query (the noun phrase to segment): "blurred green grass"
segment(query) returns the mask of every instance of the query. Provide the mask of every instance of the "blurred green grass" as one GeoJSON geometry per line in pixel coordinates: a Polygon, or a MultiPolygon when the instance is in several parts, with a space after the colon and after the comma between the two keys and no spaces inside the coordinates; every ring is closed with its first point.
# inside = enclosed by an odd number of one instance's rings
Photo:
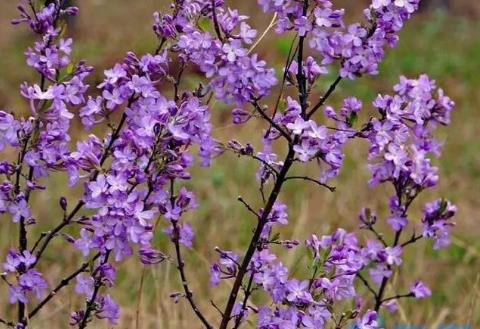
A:
{"type": "MultiPolygon", "coordinates": [[[[440,138],[445,144],[444,155],[440,162],[441,182],[438,188],[428,192],[422,202],[444,195],[460,205],[452,247],[439,252],[433,252],[428,244],[422,243],[415,249],[407,252],[406,263],[394,282],[404,289],[412,280],[420,277],[429,283],[434,293],[432,298],[420,301],[401,301],[401,311],[391,321],[433,325],[437,323],[471,323],[474,328],[480,324],[480,306],[479,263],[480,247],[478,222],[480,205],[480,140],[479,86],[480,80],[480,21],[440,12],[418,14],[402,32],[399,47],[389,51],[378,76],[342,82],[332,101],[333,106],[346,95],[354,95],[362,99],[367,106],[379,92],[389,92],[401,74],[413,77],[426,72],[458,103],[451,126],[441,131],[440,138]]],[[[236,200],[239,194],[258,207],[258,190],[253,181],[256,164],[227,153],[217,160],[209,170],[194,168],[194,178],[188,183],[201,200],[199,209],[188,215],[197,229],[197,238],[193,250],[187,253],[189,272],[194,290],[204,308],[209,308],[210,298],[222,304],[227,285],[212,290],[208,286],[208,259],[212,258],[213,247],[240,249],[248,242],[253,223],[247,212],[236,200]]],[[[361,142],[349,146],[344,170],[335,183],[338,189],[335,194],[296,182],[287,186],[281,198],[288,203],[291,225],[282,231],[285,237],[294,237],[302,241],[309,233],[326,234],[338,226],[355,229],[358,210],[365,205],[377,209],[380,214],[386,214],[386,189],[368,189],[365,161],[366,148],[361,142]]],[[[166,7],[167,1],[85,0],[80,2],[81,14],[72,31],[76,43],[75,58],[84,58],[98,69],[92,79],[92,86],[101,78],[102,70],[121,58],[128,49],[139,53],[154,50],[155,42],[150,25],[151,12],[166,7]]],[[[175,306],[169,299],[169,294],[179,288],[174,266],[168,262],[146,270],[141,307],[137,308],[139,297],[139,283],[142,269],[136,260],[129,260],[120,266],[115,296],[123,307],[119,328],[134,328],[138,311],[141,328],[196,328],[191,312],[184,301],[175,306]]],[[[18,94],[18,87],[23,80],[34,81],[36,75],[25,67],[23,53],[32,40],[24,28],[13,28],[7,23],[14,14],[15,2],[0,3],[0,108],[24,112],[26,105],[18,94]]],[[[67,193],[70,197],[75,194],[64,190],[65,177],[60,175],[50,183],[50,194],[36,194],[34,200],[38,207],[38,232],[49,229],[60,216],[56,204],[59,196],[67,193]]],[[[70,286],[35,320],[33,328],[42,328],[47,324],[54,328],[65,328],[69,310],[80,302],[72,296],[70,286]]],[[[261,127],[253,123],[239,129],[231,127],[228,110],[218,103],[213,110],[216,137],[223,141],[233,137],[244,142],[257,135],[261,127]]],[[[56,241],[42,269],[52,277],[60,277],[80,261],[75,250],[56,241]]],[[[278,67],[282,65],[291,40],[282,38],[276,42],[268,41],[256,50],[278,67]]],[[[15,243],[15,226],[1,217],[0,255],[15,243]]],[[[283,259],[286,264],[295,265],[295,271],[303,271],[302,253],[292,252],[283,259]]],[[[155,236],[155,244],[167,251],[169,244],[164,235],[160,233],[155,236]]],[[[269,23],[258,13],[251,13],[259,30],[269,23]]],[[[0,299],[0,314],[14,311],[0,299]]],[[[325,79],[318,92],[327,87],[331,80],[325,79]]],[[[313,167],[298,171],[315,175],[313,167]]],[[[105,324],[97,322],[92,328],[107,328],[105,324]]],[[[246,2],[241,4],[245,12],[251,12],[246,2]]],[[[5,287],[0,285],[0,297],[6,293],[5,287]]],[[[214,318],[217,314],[210,308],[209,317],[214,318]]],[[[413,211],[419,215],[418,205],[413,211]]]]}

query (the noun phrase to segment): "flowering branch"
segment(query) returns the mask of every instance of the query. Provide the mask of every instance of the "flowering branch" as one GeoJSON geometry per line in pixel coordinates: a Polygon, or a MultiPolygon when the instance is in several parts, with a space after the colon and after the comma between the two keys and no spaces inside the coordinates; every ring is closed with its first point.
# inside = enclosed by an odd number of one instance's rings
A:
{"type": "Polygon", "coordinates": [[[68,276],[62,279],[58,285],[36,306],[29,312],[28,317],[30,319],[32,319],[50,300],[57,295],[60,290],[69,285],[72,280],[76,278],[79,274],[85,272],[89,266],[93,263],[100,257],[100,253],[98,253],[88,262],[83,263],[78,269],[68,276]]]}

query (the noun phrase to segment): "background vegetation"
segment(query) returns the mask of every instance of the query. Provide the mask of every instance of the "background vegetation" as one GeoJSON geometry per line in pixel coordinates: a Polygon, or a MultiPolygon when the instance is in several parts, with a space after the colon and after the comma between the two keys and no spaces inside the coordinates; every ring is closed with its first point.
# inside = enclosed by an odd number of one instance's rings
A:
{"type": "MultiPolygon", "coordinates": [[[[445,195],[459,206],[452,246],[440,252],[433,252],[428,244],[421,244],[407,256],[401,279],[395,280],[398,287],[404,287],[413,279],[421,277],[430,285],[434,293],[431,298],[420,301],[402,300],[400,312],[387,321],[387,328],[393,328],[393,323],[425,324],[434,329],[438,323],[470,323],[473,329],[480,325],[480,231],[478,222],[480,205],[480,111],[478,107],[480,100],[480,24],[478,20],[479,6],[476,1],[454,0],[451,11],[439,11],[429,8],[414,17],[402,33],[399,48],[389,51],[379,76],[363,78],[354,82],[342,82],[331,105],[349,94],[363,99],[366,109],[377,93],[390,91],[400,74],[415,76],[425,72],[435,79],[457,103],[452,126],[442,131],[441,140],[445,142],[444,155],[440,163],[441,180],[439,188],[427,194],[428,200],[445,195]]],[[[236,200],[239,194],[250,200],[258,199],[258,191],[253,181],[257,164],[238,160],[234,155],[226,154],[217,160],[210,170],[195,168],[195,178],[188,183],[195,191],[201,201],[199,209],[193,213],[197,236],[194,248],[189,253],[188,271],[193,282],[194,292],[206,308],[210,307],[209,317],[216,317],[214,309],[209,306],[210,299],[222,305],[227,286],[211,289],[208,285],[208,261],[214,247],[240,249],[246,244],[253,224],[249,215],[236,200]]],[[[82,12],[70,30],[75,42],[75,59],[84,58],[97,68],[91,81],[91,86],[101,79],[103,70],[122,58],[127,49],[140,53],[153,50],[157,44],[150,26],[152,12],[166,7],[168,0],[83,0],[78,3],[82,12]]],[[[338,226],[354,229],[357,225],[357,213],[364,204],[385,215],[387,203],[385,190],[368,188],[365,145],[358,143],[350,146],[344,170],[335,183],[338,191],[332,194],[315,186],[293,183],[287,187],[281,199],[288,202],[291,224],[284,236],[303,240],[310,231],[326,235],[338,226]]],[[[168,262],[144,270],[138,261],[132,259],[120,266],[117,288],[113,293],[124,309],[118,328],[177,328],[196,328],[191,312],[182,300],[175,306],[168,295],[178,289],[175,268],[168,262]],[[143,290],[139,284],[143,276],[143,290]]],[[[37,76],[24,65],[23,51],[33,40],[24,28],[12,28],[8,21],[15,16],[15,0],[0,2],[0,108],[15,111],[27,111],[27,105],[17,92],[23,80],[34,81],[37,76]]],[[[47,230],[61,218],[57,204],[59,196],[76,197],[78,191],[67,191],[64,177],[60,175],[51,184],[58,186],[52,194],[36,193],[34,201],[37,205],[38,230],[47,230]]],[[[69,286],[39,317],[32,328],[65,328],[72,305],[79,302],[68,292],[69,286]]],[[[233,137],[245,143],[262,128],[252,123],[239,130],[232,128],[229,111],[223,104],[215,104],[213,114],[216,124],[215,135],[223,142],[233,137]]],[[[41,270],[59,277],[80,262],[77,251],[57,240],[41,270]]],[[[283,64],[290,42],[289,38],[264,42],[257,51],[279,68],[283,64]]],[[[15,226],[6,218],[0,218],[0,255],[5,255],[7,249],[16,242],[15,226]]],[[[242,11],[252,15],[254,26],[261,32],[270,19],[257,11],[253,0],[242,1],[242,11]]],[[[288,264],[295,264],[298,271],[303,271],[302,254],[293,252],[283,260],[288,264]]],[[[0,284],[0,313],[14,312],[6,303],[6,286],[0,284]]],[[[155,243],[165,251],[168,245],[166,237],[159,230],[155,243]]],[[[91,328],[106,328],[107,324],[96,322],[91,328]]],[[[337,1],[352,7],[352,1],[337,1]]],[[[325,88],[333,79],[325,79],[325,88]]]]}

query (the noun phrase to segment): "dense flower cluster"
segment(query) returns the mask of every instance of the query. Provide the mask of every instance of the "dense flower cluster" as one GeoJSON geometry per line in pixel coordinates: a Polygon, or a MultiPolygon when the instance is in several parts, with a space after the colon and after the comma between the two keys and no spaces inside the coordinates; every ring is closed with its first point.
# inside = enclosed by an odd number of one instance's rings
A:
{"type": "Polygon", "coordinates": [[[279,33],[295,29],[299,36],[308,36],[310,46],[320,53],[322,61],[322,65],[329,64],[337,60],[341,62],[341,76],[352,79],[361,74],[378,74],[378,65],[384,56],[384,49],[387,45],[391,47],[395,46],[398,40],[398,33],[407,19],[418,9],[419,0],[396,1],[392,0],[374,0],[369,8],[364,11],[365,17],[368,21],[369,25],[363,25],[358,23],[348,24],[344,22],[345,9],[334,9],[332,1],[326,0],[314,0],[315,5],[310,7],[301,1],[258,0],[264,11],[276,12],[279,18],[275,29],[279,33]]]}
{"type": "Polygon", "coordinates": [[[41,75],[39,84],[23,83],[20,91],[29,104],[30,114],[26,119],[15,113],[0,110],[0,151],[12,147],[17,153],[16,160],[1,160],[0,214],[7,213],[20,227],[19,246],[10,250],[5,258],[3,279],[8,285],[10,303],[18,303],[18,320],[11,325],[24,329],[41,308],[72,280],[75,292],[85,300],[85,306],[72,311],[69,324],[84,329],[94,317],[117,324],[121,309],[107,292],[116,279],[116,264],[136,252],[143,265],[158,264],[169,257],[151,244],[158,225],[173,244],[183,292],[172,293],[173,299],[186,298],[200,321],[208,329],[213,328],[194,300],[187,277],[181,248],[193,248],[194,227],[184,220],[184,214],[198,206],[195,194],[178,183],[189,178],[196,149],[202,166],[208,166],[213,157],[226,150],[258,161],[257,179],[260,185],[262,206],[256,209],[238,198],[258,220],[246,253],[215,248],[218,258],[210,267],[211,286],[230,279],[232,287],[218,328],[225,329],[233,322],[234,329],[251,319],[259,329],[343,327],[350,324],[359,329],[379,328],[378,314],[383,310],[395,312],[399,298],[426,298],[432,292],[422,281],[414,281],[403,295],[385,296],[385,285],[403,263],[403,249],[423,238],[431,238],[435,249],[447,246],[456,206],[442,199],[425,204],[421,220],[422,233],[402,240],[402,232],[417,222],[408,217],[410,206],[421,192],[438,184],[438,169],[432,165],[431,157],[440,155],[441,144],[432,136],[439,125],[448,125],[454,104],[425,74],[416,79],[401,78],[392,95],[380,95],[372,102],[377,114],[359,126],[359,113],[365,106],[357,97],[346,97],[338,110],[326,103],[341,79],[376,73],[387,46],[395,47],[402,26],[418,8],[419,0],[374,0],[364,12],[365,23],[345,24],[345,10],[334,8],[332,1],[257,0],[262,10],[275,13],[271,25],[279,34],[293,31],[296,35],[280,81],[276,71],[254,51],[262,36],[248,24],[248,17],[225,5],[223,0],[174,0],[172,14],[154,13],[153,30],[160,43],[155,52],[141,56],[129,51],[123,60],[104,71],[104,80],[93,89],[86,82],[93,69],[83,61],[72,62],[72,39],[64,38],[62,19],[79,11],[76,7],[64,8],[62,0],[41,6],[32,1],[19,7],[21,17],[12,23],[26,23],[40,38],[25,53],[28,65],[41,75]],[[287,180],[302,179],[334,191],[328,183],[341,172],[345,144],[359,137],[369,142],[370,185],[389,184],[395,192],[388,202],[392,241],[378,231],[376,213],[365,207],[359,215],[361,229],[374,233],[374,238],[366,238],[338,227],[331,235],[309,237],[303,245],[297,240],[283,240],[277,232],[279,225],[289,225],[288,206],[278,200],[283,185],[287,180]],[[31,193],[53,187],[41,180],[57,171],[67,172],[69,185],[84,188],[78,202],[63,197],[58,201],[64,216],[57,225],[29,247],[27,229],[37,221],[29,203],[31,193]],[[241,125],[258,116],[268,125],[261,135],[262,149],[232,139],[222,147],[212,136],[209,105],[211,97],[233,106],[233,122],[241,125]],[[68,225],[76,233],[62,236],[86,258],[85,263],[55,286],[50,284],[36,268],[51,240],[61,235],[68,225]],[[281,253],[301,249],[311,255],[307,273],[294,273],[282,261],[281,253]],[[338,78],[318,101],[311,98],[318,80],[326,75],[336,61],[339,65],[338,78]],[[195,90],[181,90],[181,78],[194,65],[206,78],[195,90]],[[109,130],[105,137],[92,133],[82,140],[70,137],[70,124],[77,114],[86,131],[109,130]],[[315,162],[320,169],[317,178],[290,175],[291,167],[315,162]],[[281,88],[276,104],[271,107],[262,104],[277,86],[281,88]],[[248,303],[252,293],[261,294],[268,301],[254,307],[248,303]],[[287,151],[284,157],[276,151],[283,145],[287,151]],[[304,44],[313,49],[307,56],[304,44]],[[32,295],[41,301],[33,305],[32,295]],[[323,117],[315,116],[322,107],[323,117]]]}
{"type": "MultiPolygon", "coordinates": [[[[436,84],[423,74],[418,80],[412,80],[402,77],[400,83],[394,87],[397,94],[393,96],[385,95],[378,96],[374,103],[375,108],[379,111],[381,118],[372,120],[372,128],[368,135],[370,145],[369,158],[374,162],[369,166],[372,176],[370,183],[374,185],[383,182],[391,182],[395,188],[395,194],[390,201],[391,216],[387,220],[393,230],[399,232],[409,223],[406,214],[406,207],[422,190],[435,186],[438,181],[438,169],[432,165],[429,155],[440,155],[440,144],[432,135],[434,129],[441,125],[447,125],[450,120],[450,113],[454,105],[450,99],[446,97],[441,89],[438,90],[438,98],[434,94],[436,84]]],[[[432,230],[424,236],[439,236],[434,232],[441,231],[440,235],[447,235],[449,223],[439,220],[434,229],[435,213],[439,209],[438,202],[426,206],[426,222],[425,231],[432,230]]],[[[455,208],[449,205],[447,219],[455,213],[455,208]]],[[[437,242],[435,246],[445,245],[437,242]]],[[[437,217],[442,217],[441,210],[437,217]]]]}
{"type": "Polygon", "coordinates": [[[156,12],[154,30],[160,38],[170,38],[176,41],[174,48],[182,52],[181,59],[184,63],[191,62],[197,65],[210,81],[209,85],[215,92],[217,98],[229,103],[234,102],[242,104],[255,98],[267,95],[272,87],[277,83],[274,70],[266,67],[266,62],[259,59],[256,54],[250,54],[248,47],[257,35],[257,31],[251,28],[246,22],[247,17],[239,14],[237,10],[224,10],[222,1],[186,1],[182,4],[176,4],[175,15],[162,15],[156,12]],[[219,27],[218,33],[223,33],[225,39],[219,40],[210,33],[199,28],[193,23],[197,16],[214,15],[219,27]],[[216,6],[212,11],[212,3],[216,6]]]}
{"type": "MultiPolygon", "coordinates": [[[[84,196],[69,213],[68,199],[62,198],[59,203],[65,214],[63,221],[54,229],[55,233],[67,225],[76,224],[80,227],[79,238],[66,237],[86,257],[93,252],[97,254],[94,269],[90,274],[77,274],[76,292],[87,297],[86,309],[73,312],[71,324],[83,328],[94,313],[97,318],[105,318],[116,324],[120,310],[110,296],[99,292],[101,286],[113,286],[115,272],[110,256],[117,262],[132,254],[136,245],[143,264],[155,264],[164,260],[165,255],[151,247],[156,217],[163,216],[169,224],[164,231],[174,240],[186,246],[192,246],[193,232],[189,224],[180,222],[182,213],[196,206],[193,194],[182,187],[177,196],[171,185],[176,179],[184,180],[190,177],[187,169],[194,163],[190,147],[198,145],[202,165],[208,165],[213,155],[218,152],[218,147],[210,135],[211,130],[209,108],[192,92],[179,92],[172,101],[161,95],[159,85],[170,81],[168,52],[164,51],[138,56],[130,51],[122,62],[105,71],[105,80],[98,85],[99,96],[87,96],[88,85],[84,81],[92,70],[85,62],[72,63],[70,56],[73,39],[64,39],[60,22],[63,16],[76,14],[79,10],[74,7],[63,9],[60,2],[56,1],[38,11],[19,6],[22,17],[13,23],[25,22],[42,38],[26,51],[27,63],[41,75],[41,83],[31,85],[24,83],[21,87],[21,94],[29,100],[31,116],[25,120],[3,110],[0,114],[0,147],[12,146],[20,152],[18,162],[2,162],[2,173],[6,178],[2,184],[0,212],[10,212],[12,220],[23,225],[35,223],[27,201],[33,190],[49,188],[39,184],[37,179],[59,170],[68,172],[70,186],[80,183],[84,186],[84,196]],[[108,125],[112,132],[103,138],[91,133],[86,140],[78,141],[71,151],[69,130],[74,114],[68,110],[73,107],[80,107],[79,117],[87,130],[97,125],[108,125]],[[92,209],[89,216],[74,217],[82,207],[92,209]],[[29,174],[23,174],[23,161],[29,167],[29,174]],[[117,125],[114,120],[117,116],[121,117],[117,125]]],[[[4,265],[5,269],[15,275],[17,282],[9,285],[9,302],[29,303],[30,291],[40,299],[48,286],[41,273],[34,269],[48,244],[56,234],[51,234],[33,256],[23,245],[20,251],[10,251],[4,265]]],[[[19,325],[24,325],[24,319],[20,318],[19,325]]]]}

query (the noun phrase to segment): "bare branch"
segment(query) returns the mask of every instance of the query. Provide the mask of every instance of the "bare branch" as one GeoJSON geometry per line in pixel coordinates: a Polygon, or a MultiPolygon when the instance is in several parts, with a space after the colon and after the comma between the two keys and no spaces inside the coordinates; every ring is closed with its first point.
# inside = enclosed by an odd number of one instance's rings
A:
{"type": "Polygon", "coordinates": [[[330,186],[319,181],[314,179],[307,176],[290,176],[285,178],[285,181],[292,180],[303,180],[312,182],[318,185],[326,188],[332,192],[334,192],[336,191],[336,187],[330,186]]]}

